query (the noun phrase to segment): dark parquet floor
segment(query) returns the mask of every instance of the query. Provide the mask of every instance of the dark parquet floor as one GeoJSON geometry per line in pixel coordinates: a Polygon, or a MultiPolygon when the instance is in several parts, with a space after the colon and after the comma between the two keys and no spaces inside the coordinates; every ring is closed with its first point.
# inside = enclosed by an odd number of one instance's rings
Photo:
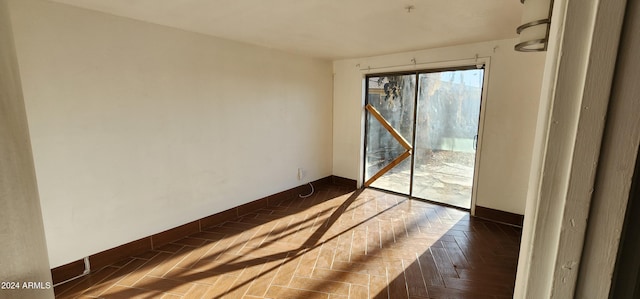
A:
{"type": "Polygon", "coordinates": [[[521,231],[517,228],[470,217],[469,213],[371,189],[348,192],[343,187],[328,186],[318,190],[312,197],[287,201],[212,227],[141,255],[132,257],[94,272],[85,277],[56,287],[56,298],[298,298],[302,299],[323,298],[474,298],[512,298],[521,231]]]}

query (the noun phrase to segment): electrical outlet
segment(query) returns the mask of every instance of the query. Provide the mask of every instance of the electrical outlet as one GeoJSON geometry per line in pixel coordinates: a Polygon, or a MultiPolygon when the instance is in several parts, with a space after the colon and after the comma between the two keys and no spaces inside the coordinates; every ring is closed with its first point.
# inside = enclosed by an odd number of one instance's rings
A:
{"type": "Polygon", "coordinates": [[[303,168],[298,168],[297,175],[298,180],[302,180],[303,176],[303,168]]]}

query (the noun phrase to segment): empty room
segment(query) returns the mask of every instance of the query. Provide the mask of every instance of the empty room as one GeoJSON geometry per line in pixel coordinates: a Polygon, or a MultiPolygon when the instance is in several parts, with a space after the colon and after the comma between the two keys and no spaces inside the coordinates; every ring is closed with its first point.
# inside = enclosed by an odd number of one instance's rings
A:
{"type": "Polygon", "coordinates": [[[0,242],[0,298],[631,298],[638,293],[638,239],[630,232],[638,206],[637,154],[640,139],[638,69],[638,0],[555,0],[425,1],[165,0],[0,0],[0,242]]]}

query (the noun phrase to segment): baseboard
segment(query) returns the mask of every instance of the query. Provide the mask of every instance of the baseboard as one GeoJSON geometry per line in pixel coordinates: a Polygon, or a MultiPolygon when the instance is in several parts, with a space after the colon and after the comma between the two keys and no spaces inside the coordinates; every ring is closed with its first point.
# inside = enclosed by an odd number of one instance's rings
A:
{"type": "Polygon", "coordinates": [[[516,226],[522,227],[523,223],[524,217],[523,215],[502,211],[484,207],[480,206],[475,206],[475,216],[481,218],[497,222],[509,224],[516,226]]]}
{"type": "Polygon", "coordinates": [[[342,186],[350,188],[357,189],[357,181],[352,179],[347,179],[342,177],[331,175],[333,176],[327,177],[329,178],[331,183],[335,185],[342,186]]]}
{"type": "MultiPolygon", "coordinates": [[[[226,210],[176,227],[156,234],[133,241],[89,256],[89,260],[92,270],[97,270],[117,262],[128,257],[138,255],[151,250],[159,248],[167,244],[198,232],[204,228],[223,223],[243,215],[265,207],[278,205],[280,202],[291,199],[298,196],[299,194],[308,192],[308,186],[305,184],[226,210]]],[[[51,269],[54,284],[60,283],[81,275],[84,271],[84,260],[79,260],[51,269]]],[[[335,185],[355,190],[357,185],[357,181],[334,176],[333,175],[311,182],[317,188],[329,185],[335,185]]]]}

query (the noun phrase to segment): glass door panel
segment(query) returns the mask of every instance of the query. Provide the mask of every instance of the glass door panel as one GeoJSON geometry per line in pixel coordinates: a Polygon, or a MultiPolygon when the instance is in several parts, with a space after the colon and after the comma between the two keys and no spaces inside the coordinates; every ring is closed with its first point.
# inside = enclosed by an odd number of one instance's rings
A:
{"type": "Polygon", "coordinates": [[[484,70],[480,69],[471,69],[419,74],[419,84],[417,112],[412,196],[468,209],[471,207],[471,203],[478,134],[484,70]]]}
{"type": "Polygon", "coordinates": [[[367,104],[365,160],[365,185],[405,194],[410,194],[411,178],[411,164],[412,145],[414,125],[416,81],[416,74],[409,75],[395,75],[372,77],[367,77],[367,104]]]}

